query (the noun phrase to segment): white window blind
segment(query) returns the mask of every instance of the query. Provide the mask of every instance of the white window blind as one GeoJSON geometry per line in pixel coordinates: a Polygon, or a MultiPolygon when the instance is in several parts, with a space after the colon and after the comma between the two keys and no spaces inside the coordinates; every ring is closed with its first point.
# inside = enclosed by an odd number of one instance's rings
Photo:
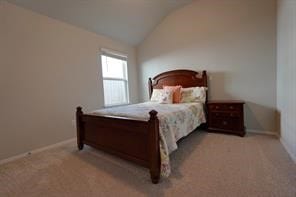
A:
{"type": "Polygon", "coordinates": [[[109,52],[111,51],[102,50],[101,60],[102,64],[103,81],[104,95],[104,100],[105,106],[112,106],[117,105],[128,104],[129,102],[128,84],[127,69],[127,57],[123,55],[121,55],[114,53],[109,52]]]}

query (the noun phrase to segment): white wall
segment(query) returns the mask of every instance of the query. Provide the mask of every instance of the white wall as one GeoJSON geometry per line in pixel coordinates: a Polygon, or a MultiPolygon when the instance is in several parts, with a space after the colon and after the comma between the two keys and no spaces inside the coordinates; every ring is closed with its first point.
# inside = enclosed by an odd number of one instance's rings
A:
{"type": "Polygon", "coordinates": [[[296,162],[296,124],[295,120],[296,114],[296,103],[295,105],[296,97],[296,0],[278,0],[278,21],[277,36],[278,40],[277,77],[277,105],[281,122],[280,126],[280,130],[281,140],[285,146],[287,150],[296,162]]]}
{"type": "Polygon", "coordinates": [[[8,3],[0,1],[0,95],[0,159],[5,158],[71,138],[76,137],[75,128],[72,124],[76,106],[81,105],[86,111],[96,109],[103,106],[101,69],[98,57],[101,47],[107,48],[127,53],[129,57],[128,61],[129,67],[130,97],[132,102],[138,102],[137,71],[135,60],[135,49],[119,42],[107,38],[32,12],[8,3]]]}
{"type": "Polygon", "coordinates": [[[140,87],[140,92],[142,100],[147,100],[148,96],[147,91],[147,78],[152,77],[161,72],[179,68],[183,68],[197,70],[207,70],[210,77],[210,99],[241,99],[246,101],[245,110],[245,122],[247,129],[263,131],[275,131],[276,87],[276,0],[198,0],[174,12],[165,18],[138,48],[138,61],[140,65],[139,71],[140,87]]]}

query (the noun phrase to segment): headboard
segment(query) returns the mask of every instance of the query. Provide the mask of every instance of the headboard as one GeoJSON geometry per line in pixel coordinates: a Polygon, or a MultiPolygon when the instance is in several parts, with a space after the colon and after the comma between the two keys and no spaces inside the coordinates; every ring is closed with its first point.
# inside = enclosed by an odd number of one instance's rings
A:
{"type": "Polygon", "coordinates": [[[188,70],[173,70],[167,72],[161,73],[154,77],[153,79],[149,78],[148,84],[149,92],[149,96],[150,98],[153,90],[154,89],[162,89],[164,85],[173,86],[177,85],[181,85],[183,88],[200,86],[201,87],[208,87],[207,84],[207,76],[206,71],[199,72],[188,70]]]}

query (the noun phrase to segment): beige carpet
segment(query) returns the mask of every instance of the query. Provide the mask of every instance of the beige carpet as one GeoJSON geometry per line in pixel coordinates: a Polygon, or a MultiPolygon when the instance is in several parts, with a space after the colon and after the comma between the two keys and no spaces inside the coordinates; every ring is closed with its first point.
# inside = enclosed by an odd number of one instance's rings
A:
{"type": "Polygon", "coordinates": [[[229,197],[233,196],[268,197],[273,196],[296,197],[296,166],[285,151],[278,139],[269,136],[249,134],[243,138],[237,136],[200,132],[195,132],[179,143],[179,149],[171,155],[172,173],[168,179],[161,179],[160,183],[156,185],[151,184],[148,170],[91,148],[87,147],[82,151],[78,152],[74,143],[29,156],[0,166],[0,196],[81,196],[200,196],[229,197]]]}

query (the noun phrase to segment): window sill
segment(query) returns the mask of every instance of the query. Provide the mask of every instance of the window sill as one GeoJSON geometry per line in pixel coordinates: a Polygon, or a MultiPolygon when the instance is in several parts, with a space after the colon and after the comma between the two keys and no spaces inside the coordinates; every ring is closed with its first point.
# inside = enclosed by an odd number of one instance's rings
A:
{"type": "Polygon", "coordinates": [[[105,105],[104,108],[108,108],[117,107],[129,105],[132,103],[123,103],[121,104],[109,105],[105,105]]]}

